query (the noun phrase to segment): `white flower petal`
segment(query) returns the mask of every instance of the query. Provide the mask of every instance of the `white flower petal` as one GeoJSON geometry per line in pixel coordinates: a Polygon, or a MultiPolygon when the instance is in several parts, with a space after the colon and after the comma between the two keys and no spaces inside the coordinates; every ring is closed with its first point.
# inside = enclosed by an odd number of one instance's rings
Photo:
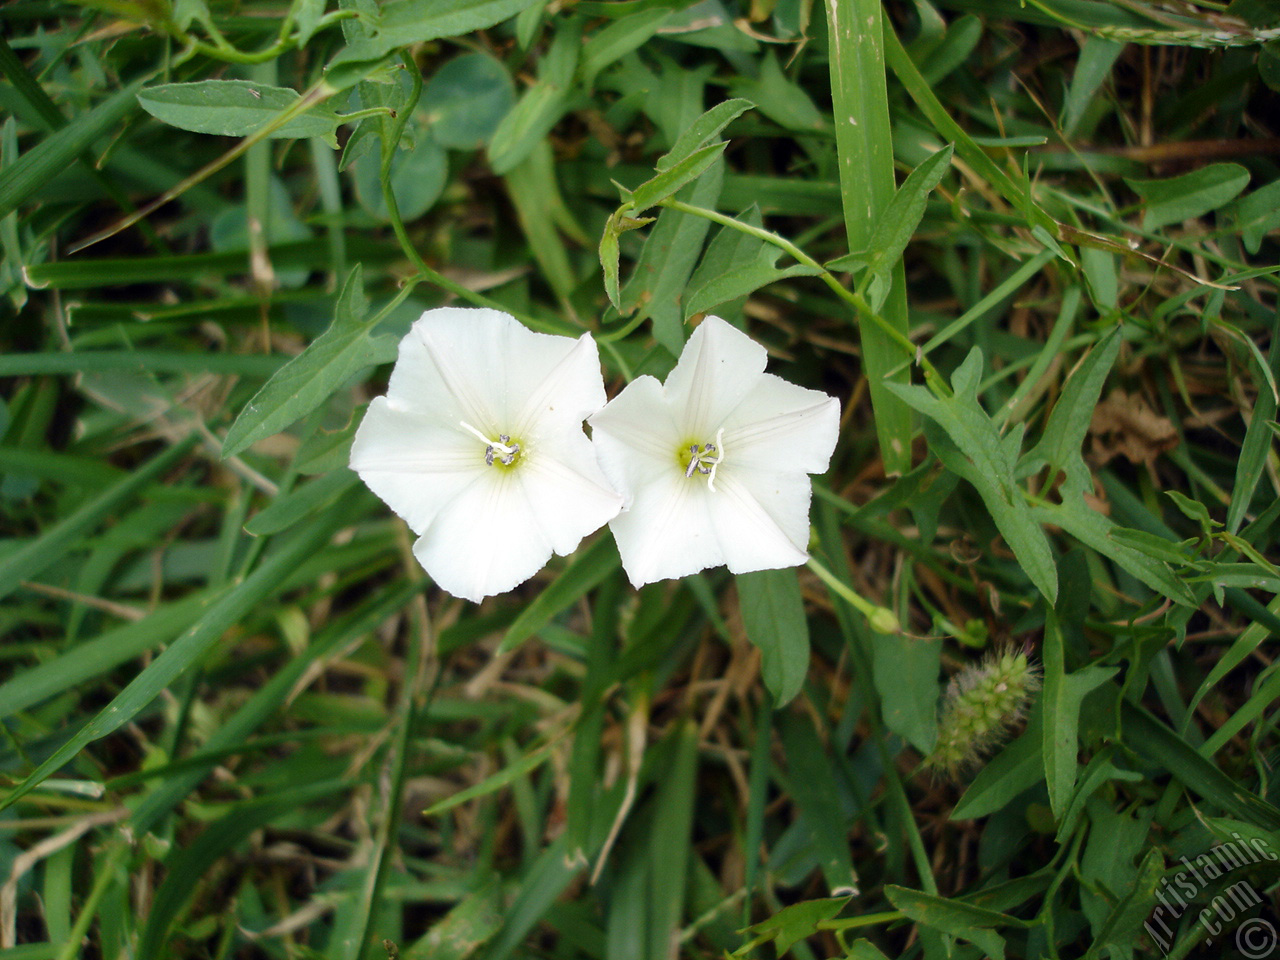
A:
{"type": "Polygon", "coordinates": [[[794,566],[805,563],[808,558],[806,547],[809,539],[809,514],[811,483],[807,475],[795,473],[768,473],[750,470],[737,470],[727,467],[718,473],[715,492],[705,500],[728,569],[735,574],[794,566]]]}
{"type": "Polygon", "coordinates": [[[581,421],[602,408],[606,401],[597,346],[588,333],[575,340],[564,337],[531,332],[520,326],[521,335],[512,337],[511,352],[520,362],[510,365],[508,391],[519,408],[511,411],[511,435],[526,435],[536,430],[571,429],[581,435],[581,421]]]}
{"type": "Polygon", "coordinates": [[[730,414],[726,422],[723,440],[727,461],[743,467],[768,471],[793,471],[820,474],[826,470],[838,437],[840,412],[838,399],[821,392],[797,386],[771,374],[764,374],[756,381],[753,389],[730,414]]]}
{"type": "Polygon", "coordinates": [[[487,309],[445,307],[426,311],[400,343],[398,358],[390,378],[387,395],[395,404],[452,425],[464,420],[486,434],[496,433],[506,406],[506,352],[501,348],[512,324],[519,326],[518,322],[504,313],[487,309]]]}
{"type": "Polygon", "coordinates": [[[631,507],[610,521],[610,529],[616,540],[623,567],[633,585],[639,587],[656,580],[684,577],[725,561],[706,503],[711,496],[705,483],[685,477],[675,469],[654,474],[649,481],[634,491],[631,507]]]}
{"type": "Polygon", "coordinates": [[[382,396],[372,401],[353,441],[350,464],[365,484],[417,533],[421,534],[441,511],[486,468],[482,449],[474,439],[419,413],[398,408],[382,396]]]}
{"type": "Polygon", "coordinates": [[[659,472],[678,471],[676,453],[683,438],[671,412],[671,407],[658,381],[651,376],[640,376],[626,386],[622,392],[589,420],[596,457],[609,482],[629,502],[633,491],[659,472]]]}
{"type": "Polygon", "coordinates": [[[536,518],[515,470],[486,468],[434,521],[413,547],[416,557],[436,583],[449,593],[478,603],[486,597],[510,590],[536,574],[552,555],[552,546],[536,518]]]}
{"type": "Polygon", "coordinates": [[[703,442],[711,440],[730,414],[756,387],[767,362],[767,353],[763,347],[722,319],[708,315],[693,332],[665,385],[666,396],[671,403],[684,433],[703,442]]]}
{"type": "Polygon", "coordinates": [[[575,550],[583,537],[598,529],[619,513],[623,498],[613,490],[597,465],[590,441],[579,430],[539,443],[514,473],[523,486],[524,494],[536,521],[556,554],[567,555],[575,550]]]}
{"type": "Polygon", "coordinates": [[[413,550],[435,582],[447,591],[475,601],[512,588],[532,576],[557,551],[565,554],[619,511],[622,502],[600,470],[581,422],[606,401],[597,350],[589,335],[577,339],[533,332],[506,314],[492,310],[449,307],[425,312],[402,341],[386,397],[373,401],[353,443],[351,463],[362,479],[421,535],[413,550]]]}
{"type": "Polygon", "coordinates": [[[509,315],[491,309],[446,307],[425,312],[401,343],[399,359],[389,384],[388,396],[416,409],[439,412],[442,419],[465,420],[486,435],[506,432],[512,436],[527,433],[537,425],[553,424],[560,428],[580,422],[606,403],[596,345],[588,334],[576,339],[531,331],[509,315]]]}

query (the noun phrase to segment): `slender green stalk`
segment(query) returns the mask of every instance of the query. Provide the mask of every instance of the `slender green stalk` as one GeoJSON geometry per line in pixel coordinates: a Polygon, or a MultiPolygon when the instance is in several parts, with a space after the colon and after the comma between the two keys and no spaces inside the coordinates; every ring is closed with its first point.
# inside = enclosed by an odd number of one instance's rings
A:
{"type": "Polygon", "coordinates": [[[233,162],[256,144],[264,140],[286,123],[334,95],[339,91],[320,79],[296,101],[260,129],[248,136],[226,153],[185,178],[154,201],[105,229],[72,246],[68,252],[74,254],[113,236],[138,222],[233,162]]]}
{"type": "Polygon", "coordinates": [[[859,595],[837,577],[815,558],[811,556],[806,565],[835,593],[865,616],[874,630],[880,633],[892,634],[900,632],[901,628],[897,617],[890,609],[875,604],[859,595]]]}
{"type": "MultiPolygon", "coordinates": [[[[209,17],[201,20],[212,42],[202,41],[192,37],[170,20],[161,24],[161,29],[172,38],[184,45],[184,51],[176,62],[180,63],[197,54],[225,62],[247,65],[261,64],[276,59],[297,45],[294,37],[287,36],[287,32],[293,27],[292,15],[284,17],[279,37],[266,47],[256,51],[241,51],[229,42],[209,17]]],[[[356,10],[336,10],[328,13],[320,19],[316,32],[343,20],[359,17],[356,10]]]]}
{"type": "Polygon", "coordinates": [[[409,100],[396,117],[389,136],[382,146],[380,175],[382,195],[394,233],[403,251],[419,274],[429,282],[473,304],[512,314],[529,327],[561,333],[562,329],[532,316],[519,313],[481,294],[451,280],[429,266],[417,251],[407,233],[390,181],[390,170],[393,157],[403,131],[420,97],[423,86],[421,72],[407,51],[401,51],[402,60],[411,77],[412,87],[409,100]]]}
{"type": "MultiPolygon", "coordinates": [[[[780,248],[800,263],[820,271],[818,275],[834,293],[851,306],[859,317],[869,321],[881,331],[888,342],[921,366],[929,383],[945,396],[951,393],[940,374],[919,348],[899,329],[872,308],[862,295],[847,288],[818,262],[789,240],[775,233],[742,222],[713,210],[699,207],[669,197],[658,205],[701,217],[741,232],[780,248]]],[[[637,326],[640,321],[636,320],[606,336],[609,341],[620,339],[637,326]]],[[[895,375],[902,368],[905,361],[899,361],[894,370],[895,375]]]]}

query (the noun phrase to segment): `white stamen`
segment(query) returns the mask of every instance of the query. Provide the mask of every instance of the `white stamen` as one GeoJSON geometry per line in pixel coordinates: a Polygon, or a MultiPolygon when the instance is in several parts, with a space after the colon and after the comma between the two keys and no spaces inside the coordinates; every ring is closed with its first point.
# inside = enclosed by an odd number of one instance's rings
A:
{"type": "Polygon", "coordinates": [[[717,431],[714,443],[708,443],[700,446],[696,443],[690,445],[690,458],[685,474],[686,478],[691,478],[695,472],[708,477],[708,487],[711,492],[715,492],[714,484],[716,471],[724,456],[722,444],[723,428],[717,431]]]}
{"type": "Polygon", "coordinates": [[[711,461],[711,468],[708,478],[708,487],[711,492],[715,492],[714,482],[717,469],[724,456],[722,444],[723,431],[723,427],[717,431],[715,442],[716,457],[711,461]]]}

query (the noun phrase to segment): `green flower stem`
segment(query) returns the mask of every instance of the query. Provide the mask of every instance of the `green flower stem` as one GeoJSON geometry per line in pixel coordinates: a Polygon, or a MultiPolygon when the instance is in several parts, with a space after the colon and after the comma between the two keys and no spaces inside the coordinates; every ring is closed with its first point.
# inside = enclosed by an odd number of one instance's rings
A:
{"type": "MultiPolygon", "coordinates": [[[[859,293],[849,290],[823,266],[786,238],[767,230],[743,223],[716,211],[691,205],[673,198],[668,198],[658,203],[661,206],[698,216],[749,235],[779,248],[800,263],[820,271],[820,277],[839,297],[852,306],[858,316],[866,318],[874,324],[923,369],[927,383],[943,396],[950,396],[949,387],[929,360],[908,337],[871,308],[870,304],[859,293]]],[[[621,336],[627,329],[614,335],[621,336]]]]}
{"type": "Polygon", "coordinates": [[[519,313],[446,277],[429,266],[417,251],[407,233],[390,181],[391,164],[403,131],[417,104],[423,88],[422,75],[408,51],[401,50],[401,59],[411,78],[412,86],[409,100],[396,116],[389,136],[383,141],[380,171],[382,195],[394,233],[403,251],[414,267],[420,277],[472,304],[497,310],[513,315],[528,327],[548,332],[564,333],[562,328],[526,314],[519,313]]]}
{"type": "MultiPolygon", "coordinates": [[[[241,51],[228,41],[211,19],[201,19],[201,23],[209,35],[211,42],[202,41],[191,36],[170,19],[161,23],[161,29],[172,38],[184,45],[184,50],[177,60],[179,64],[198,54],[228,63],[251,64],[263,63],[277,58],[297,45],[294,38],[288,35],[294,25],[292,9],[283,20],[279,37],[268,46],[258,51],[241,51]]],[[[316,33],[342,20],[360,16],[356,10],[335,10],[320,18],[316,33]]]]}
{"type": "Polygon", "coordinates": [[[835,593],[865,616],[874,630],[880,633],[891,634],[899,633],[901,629],[898,619],[892,611],[885,607],[879,606],[865,599],[840,580],[815,558],[811,556],[806,565],[821,579],[831,591],[835,593]]]}
{"type": "Polygon", "coordinates": [[[611,344],[619,340],[624,338],[636,329],[648,318],[642,313],[638,313],[636,317],[624,324],[624,326],[607,334],[599,334],[595,338],[599,344],[611,344]]]}
{"type": "Polygon", "coordinates": [[[347,123],[373,116],[383,116],[396,117],[395,111],[392,108],[383,106],[371,107],[355,111],[349,114],[343,114],[339,115],[343,123],[347,123]]]}

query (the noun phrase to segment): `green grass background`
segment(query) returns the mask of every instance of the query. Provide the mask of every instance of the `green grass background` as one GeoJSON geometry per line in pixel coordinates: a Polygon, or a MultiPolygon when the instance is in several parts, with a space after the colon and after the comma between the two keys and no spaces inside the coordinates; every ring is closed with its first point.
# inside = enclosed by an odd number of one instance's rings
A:
{"type": "Polygon", "coordinates": [[[1277,491],[1280,5],[1273,0],[945,0],[750,0],[293,0],[95,0],[77,5],[30,0],[0,10],[0,960],[166,958],[881,958],[1277,956],[1276,863],[1263,854],[1170,898],[1199,856],[1226,842],[1280,855],[1277,491]],[[811,564],[737,579],[720,569],[634,591],[604,531],[515,591],[475,606],[437,591],[411,557],[411,535],[345,466],[351,434],[415,316],[443,303],[497,305],[537,330],[597,336],[610,396],[638,374],[666,376],[694,322],[714,311],[769,347],[771,372],[841,398],[841,438],[829,473],[815,480],[811,564]],[[1000,741],[947,775],[928,768],[948,679],[996,650],[1027,650],[1042,682],[1000,741]]]}

